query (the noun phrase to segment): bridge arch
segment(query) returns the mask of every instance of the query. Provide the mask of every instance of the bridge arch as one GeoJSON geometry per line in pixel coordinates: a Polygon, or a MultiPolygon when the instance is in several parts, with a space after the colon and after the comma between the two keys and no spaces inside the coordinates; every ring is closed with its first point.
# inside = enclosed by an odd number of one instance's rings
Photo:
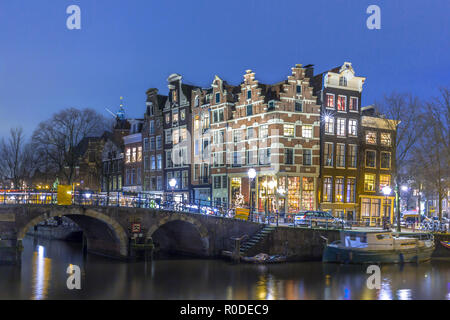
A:
{"type": "MultiPolygon", "coordinates": [[[[192,216],[179,214],[173,214],[160,219],[150,227],[146,234],[146,238],[153,238],[158,235],[159,231],[173,224],[178,223],[180,226],[184,225],[188,227],[189,226],[194,230],[195,230],[199,238],[201,245],[201,247],[198,254],[206,256],[209,255],[210,247],[210,236],[208,230],[199,220],[192,216]]],[[[178,231],[177,236],[183,236],[183,230],[179,230],[178,226],[179,233],[178,231]]],[[[194,241],[196,239],[190,239],[194,241]]]]}
{"type": "MultiPolygon", "coordinates": [[[[105,214],[93,209],[89,209],[73,207],[68,208],[66,207],[56,207],[52,208],[46,208],[33,216],[35,217],[28,221],[21,227],[17,230],[17,240],[23,240],[28,230],[32,227],[50,218],[60,216],[65,216],[72,219],[76,223],[85,231],[86,231],[81,222],[85,219],[85,224],[90,222],[100,223],[108,228],[108,232],[117,244],[117,250],[116,255],[123,257],[128,257],[128,237],[127,233],[121,225],[114,219],[105,214]],[[112,233],[109,232],[110,229],[112,233]]],[[[87,232],[88,248],[89,249],[92,233],[87,232]]]]}

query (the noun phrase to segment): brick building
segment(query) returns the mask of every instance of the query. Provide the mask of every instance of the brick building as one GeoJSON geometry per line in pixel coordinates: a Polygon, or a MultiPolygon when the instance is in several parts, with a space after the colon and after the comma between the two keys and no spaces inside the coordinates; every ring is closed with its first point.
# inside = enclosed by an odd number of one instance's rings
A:
{"type": "Polygon", "coordinates": [[[143,167],[142,158],[142,133],[143,119],[130,119],[129,122],[131,127],[130,130],[129,135],[123,137],[124,145],[124,171],[123,192],[140,193],[142,190],[142,171],[143,167]]]}

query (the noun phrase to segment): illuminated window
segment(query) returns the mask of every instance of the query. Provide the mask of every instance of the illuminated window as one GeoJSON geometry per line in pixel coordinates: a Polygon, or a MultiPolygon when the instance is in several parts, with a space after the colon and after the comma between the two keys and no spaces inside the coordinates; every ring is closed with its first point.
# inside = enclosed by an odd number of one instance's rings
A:
{"type": "Polygon", "coordinates": [[[347,182],[346,201],[348,203],[355,203],[355,193],[356,179],[354,178],[347,178],[347,182]]]}
{"type": "Polygon", "coordinates": [[[390,179],[391,179],[390,175],[380,175],[380,191],[383,187],[388,186],[390,186],[390,179]]]}
{"type": "Polygon", "coordinates": [[[375,191],[375,174],[370,174],[366,173],[365,175],[364,184],[364,191],[366,191],[370,192],[375,191]]]}
{"type": "Polygon", "coordinates": [[[349,135],[353,136],[357,136],[357,120],[353,119],[350,119],[348,123],[348,131],[349,135]]]}
{"type": "Polygon", "coordinates": [[[336,131],[337,136],[345,136],[346,134],[346,119],[342,118],[338,118],[337,120],[336,131]]]}
{"type": "Polygon", "coordinates": [[[259,127],[259,137],[260,139],[265,138],[269,137],[268,136],[268,125],[263,125],[259,127]]]}
{"type": "Polygon", "coordinates": [[[390,169],[391,165],[391,153],[389,152],[381,152],[381,169],[390,169]]]}
{"type": "Polygon", "coordinates": [[[174,90],[172,92],[172,101],[173,103],[177,103],[177,92],[178,91],[174,90]]]}
{"type": "Polygon", "coordinates": [[[131,149],[129,148],[127,148],[126,153],[126,163],[130,163],[131,161],[131,149]]]}
{"type": "Polygon", "coordinates": [[[185,111],[186,113],[185,109],[181,109],[183,110],[180,110],[180,116],[181,120],[185,120],[186,115],[185,111]]]}
{"type": "Polygon", "coordinates": [[[330,116],[325,116],[325,133],[328,134],[334,134],[334,118],[330,116]]]}
{"type": "Polygon", "coordinates": [[[341,177],[337,177],[335,181],[335,202],[343,202],[344,181],[344,178],[341,177]]]}
{"type": "Polygon", "coordinates": [[[324,166],[333,166],[333,143],[325,143],[324,148],[324,166]]]}
{"type": "Polygon", "coordinates": [[[200,126],[200,122],[199,117],[198,115],[195,116],[194,125],[194,129],[197,130],[198,130],[200,126]]]}
{"type": "MultiPolygon", "coordinates": [[[[137,162],[141,162],[142,160],[142,147],[140,146],[138,147],[137,156],[137,162]]],[[[154,140],[154,137],[153,138],[154,140]]]]}
{"type": "Polygon", "coordinates": [[[286,124],[285,126],[284,124],[284,136],[293,137],[295,136],[295,126],[290,124],[286,124]]]}
{"type": "Polygon", "coordinates": [[[352,111],[357,111],[358,109],[358,98],[356,97],[350,97],[349,110],[352,111]]]}
{"type": "Polygon", "coordinates": [[[380,139],[381,145],[386,146],[391,146],[391,134],[389,133],[381,133],[381,135],[380,139]]]}
{"type": "Polygon", "coordinates": [[[355,145],[349,145],[348,155],[349,159],[349,164],[348,164],[350,168],[356,168],[357,164],[357,146],[355,145]]]}
{"type": "Polygon", "coordinates": [[[167,124],[171,123],[170,122],[170,113],[166,113],[165,118],[166,125],[167,124]]]}
{"type": "Polygon", "coordinates": [[[178,111],[173,111],[172,118],[172,122],[173,124],[177,124],[178,122],[178,111]]]}
{"type": "Polygon", "coordinates": [[[366,150],[366,157],[365,166],[369,168],[375,168],[376,166],[376,151],[372,150],[366,150]]]}
{"type": "Polygon", "coordinates": [[[302,137],[307,138],[312,138],[313,136],[313,127],[309,125],[303,125],[302,128],[302,137]]]}
{"type": "Polygon", "coordinates": [[[326,107],[329,108],[334,108],[335,106],[334,98],[335,98],[334,94],[327,94],[326,97],[326,107]]]}
{"type": "Polygon", "coordinates": [[[336,166],[339,167],[344,168],[345,166],[345,144],[337,144],[336,147],[336,166]]]}
{"type": "Polygon", "coordinates": [[[366,143],[369,144],[377,144],[377,136],[376,132],[372,131],[367,131],[366,134],[366,143]]]}
{"type": "Polygon", "coordinates": [[[332,200],[332,178],[330,177],[326,177],[324,178],[323,195],[323,201],[326,202],[331,202],[332,200]]]}
{"type": "Polygon", "coordinates": [[[346,111],[346,96],[338,96],[337,103],[337,110],[340,111],[346,111]]]}
{"type": "Polygon", "coordinates": [[[136,152],[137,152],[136,148],[133,148],[132,151],[132,158],[131,162],[136,162],[136,152]]]}

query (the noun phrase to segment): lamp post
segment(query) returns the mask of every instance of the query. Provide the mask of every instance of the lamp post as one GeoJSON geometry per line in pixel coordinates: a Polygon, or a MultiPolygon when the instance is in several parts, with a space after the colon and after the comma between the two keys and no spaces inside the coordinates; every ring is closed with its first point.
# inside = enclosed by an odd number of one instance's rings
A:
{"type": "Polygon", "coordinates": [[[253,221],[253,199],[251,187],[253,180],[256,176],[256,170],[252,168],[251,167],[248,171],[249,183],[249,199],[250,217],[250,221],[253,221]]]}
{"type": "Polygon", "coordinates": [[[279,196],[280,196],[284,197],[285,191],[282,187],[279,187],[277,190],[277,197],[276,201],[277,211],[277,228],[279,224],[279,209],[280,211],[279,202],[279,196]]]}
{"type": "Polygon", "coordinates": [[[175,201],[174,196],[174,190],[177,184],[177,180],[174,178],[172,178],[171,180],[170,178],[169,185],[171,187],[172,191],[172,199],[173,203],[175,201]]]}
{"type": "MultiPolygon", "coordinates": [[[[274,201],[273,200],[277,201],[277,195],[275,194],[276,192],[276,188],[277,184],[276,181],[272,180],[268,183],[269,190],[270,189],[273,193],[275,197],[276,198],[271,200],[274,201]]],[[[270,221],[270,213],[269,215],[269,223],[270,221]]],[[[273,207],[273,202],[272,203],[272,209],[273,207]]]]}
{"type": "MultiPolygon", "coordinates": [[[[388,204],[387,199],[390,194],[391,194],[392,190],[393,189],[389,186],[386,186],[382,188],[382,191],[385,196],[385,207],[387,207],[387,202],[388,204]]],[[[384,219],[386,218],[384,217],[383,217],[384,219]]],[[[383,228],[384,230],[384,227],[383,228]]]]}

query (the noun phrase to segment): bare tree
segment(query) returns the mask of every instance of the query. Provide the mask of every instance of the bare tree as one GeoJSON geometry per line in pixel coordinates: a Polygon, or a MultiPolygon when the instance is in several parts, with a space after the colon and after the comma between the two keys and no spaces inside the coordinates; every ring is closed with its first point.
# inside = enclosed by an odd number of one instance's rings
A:
{"type": "MultiPolygon", "coordinates": [[[[411,151],[416,144],[422,132],[421,127],[422,123],[421,120],[422,105],[418,98],[408,94],[391,93],[393,94],[384,97],[383,101],[376,103],[377,107],[386,117],[386,123],[388,127],[396,132],[393,141],[393,146],[395,149],[394,164],[392,168],[393,181],[395,185],[395,190],[399,195],[399,188],[406,173],[408,163],[411,159],[411,151]]],[[[397,213],[397,230],[401,231],[400,222],[400,210],[399,197],[397,197],[396,209],[397,213]]]]}
{"type": "Polygon", "coordinates": [[[0,171],[2,176],[7,179],[12,181],[15,188],[21,188],[24,181],[30,177],[34,169],[35,161],[34,154],[29,144],[27,144],[22,128],[18,127],[10,129],[10,137],[6,140],[3,138],[0,143],[0,171]]]}
{"type": "Polygon", "coordinates": [[[95,111],[91,109],[85,109],[81,110],[74,108],[68,108],[53,115],[49,120],[41,122],[36,130],[34,131],[32,140],[35,151],[48,161],[47,165],[54,171],[59,172],[65,179],[68,184],[72,184],[75,177],[75,171],[78,164],[78,158],[77,147],[84,138],[98,136],[106,129],[108,125],[106,119],[95,111]]]}

